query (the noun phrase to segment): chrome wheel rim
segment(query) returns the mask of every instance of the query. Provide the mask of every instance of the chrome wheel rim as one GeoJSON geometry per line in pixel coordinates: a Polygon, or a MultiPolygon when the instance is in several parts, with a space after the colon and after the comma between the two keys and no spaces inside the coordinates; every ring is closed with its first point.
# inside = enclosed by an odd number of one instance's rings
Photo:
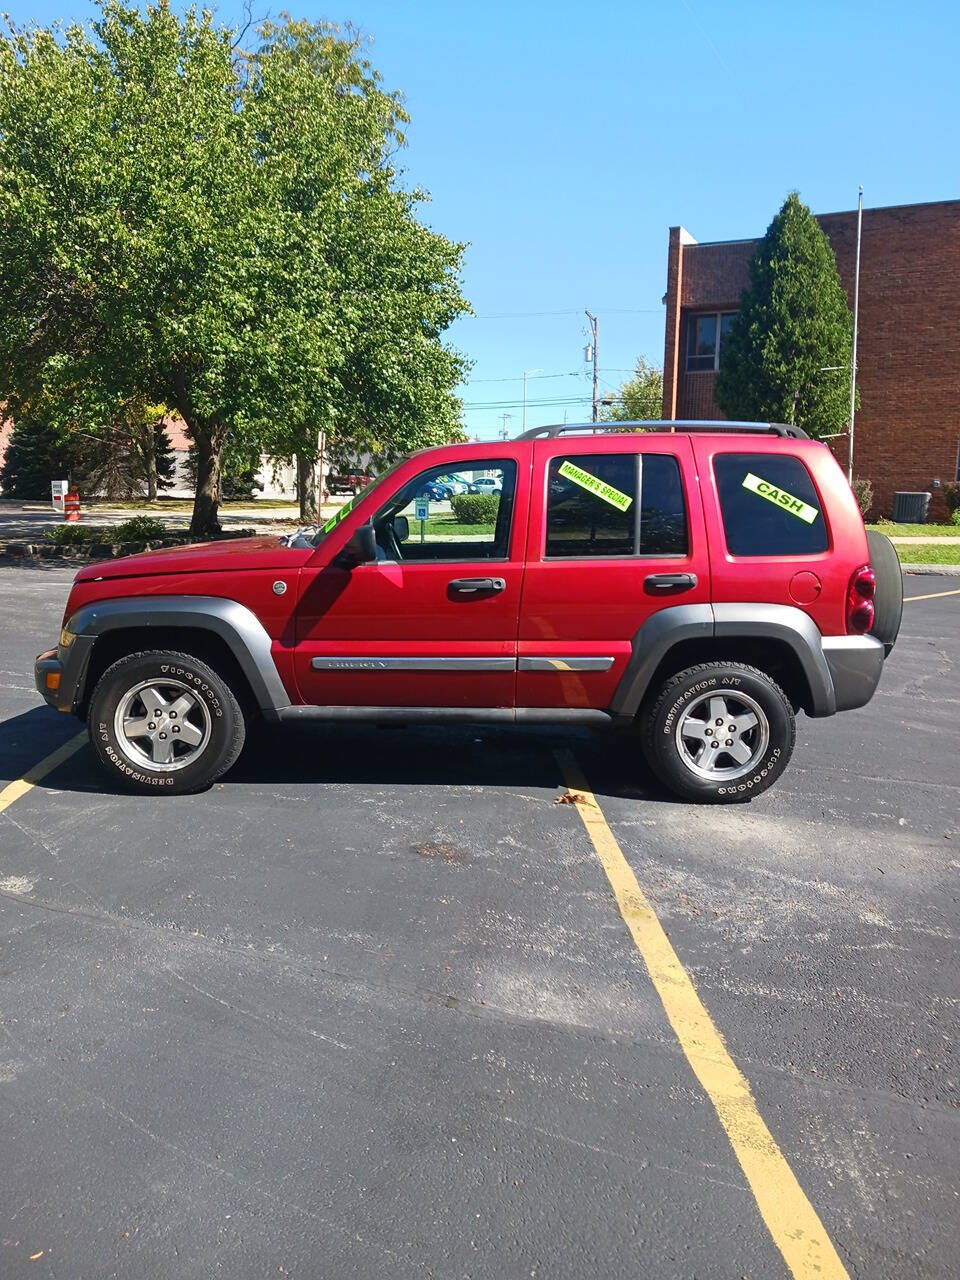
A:
{"type": "Polygon", "coordinates": [[[129,690],[118,703],[114,719],[114,732],[121,751],[132,763],[155,771],[170,772],[181,770],[196,761],[209,744],[212,728],[210,712],[202,696],[181,681],[166,678],[142,681],[129,690]]]}
{"type": "Polygon", "coordinates": [[[770,738],[769,721],[761,706],[750,695],[727,689],[721,689],[700,695],[686,707],[677,724],[675,738],[678,753],[686,768],[697,777],[708,781],[729,782],[745,776],[759,764],[767,750],[770,738]]]}

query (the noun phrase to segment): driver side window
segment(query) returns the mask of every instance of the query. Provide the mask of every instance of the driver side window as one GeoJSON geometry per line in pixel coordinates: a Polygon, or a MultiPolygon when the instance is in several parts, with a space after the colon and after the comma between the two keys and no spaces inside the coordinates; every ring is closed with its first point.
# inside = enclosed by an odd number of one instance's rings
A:
{"type": "Polygon", "coordinates": [[[516,480],[516,463],[510,459],[477,460],[452,470],[448,464],[425,470],[398,490],[373,517],[378,560],[409,562],[507,559],[509,551],[509,540],[516,480]]]}

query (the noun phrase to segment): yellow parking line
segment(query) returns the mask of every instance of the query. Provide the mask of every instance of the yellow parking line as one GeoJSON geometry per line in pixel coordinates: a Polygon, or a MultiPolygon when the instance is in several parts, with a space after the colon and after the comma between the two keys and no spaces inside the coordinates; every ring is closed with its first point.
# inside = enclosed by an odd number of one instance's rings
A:
{"type": "Polygon", "coordinates": [[[49,773],[73,754],[89,741],[88,733],[84,731],[75,736],[37,763],[20,778],[10,783],[0,791],[0,812],[2,812],[28,792],[49,773]]]}
{"type": "Polygon", "coordinates": [[[795,1280],[850,1280],[825,1229],[759,1113],[748,1082],[737,1067],[620,848],[572,753],[563,750],[556,755],[585,827],[608,878],[622,916],[629,929],[688,1062],[709,1097],[750,1186],[764,1222],[795,1280]]]}
{"type": "Polygon", "coordinates": [[[947,596],[960,595],[960,588],[950,590],[927,594],[910,597],[904,597],[904,603],[913,600],[925,600],[947,596]]]}

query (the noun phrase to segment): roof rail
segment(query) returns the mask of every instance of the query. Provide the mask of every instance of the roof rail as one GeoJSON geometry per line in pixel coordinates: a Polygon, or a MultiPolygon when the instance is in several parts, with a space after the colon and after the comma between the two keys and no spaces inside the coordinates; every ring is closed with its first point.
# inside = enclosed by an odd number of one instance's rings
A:
{"type": "Polygon", "coordinates": [[[737,433],[770,434],[782,437],[809,439],[807,433],[797,426],[787,424],[721,420],[633,420],[629,421],[609,421],[594,423],[560,424],[532,428],[516,436],[517,440],[555,437],[566,434],[579,433],[646,431],[661,431],[687,433],[737,433]]]}

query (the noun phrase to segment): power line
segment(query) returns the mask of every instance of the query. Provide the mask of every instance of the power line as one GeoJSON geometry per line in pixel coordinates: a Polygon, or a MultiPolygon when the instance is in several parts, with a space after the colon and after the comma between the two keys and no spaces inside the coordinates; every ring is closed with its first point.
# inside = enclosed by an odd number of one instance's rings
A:
{"type": "MultiPolygon", "coordinates": [[[[467,384],[471,385],[475,383],[489,383],[520,382],[524,379],[522,374],[514,377],[492,378],[483,378],[479,379],[471,378],[464,380],[467,384]]],[[[569,377],[581,377],[579,370],[574,372],[549,374],[530,375],[526,376],[528,381],[569,377]]]]}
{"type": "MultiPolygon", "coordinates": [[[[570,309],[518,312],[510,312],[464,315],[460,319],[492,320],[560,316],[577,315],[581,314],[579,307],[570,309]]],[[[663,305],[652,308],[603,308],[604,314],[663,314],[663,305]]]]}
{"type": "MultiPolygon", "coordinates": [[[[474,402],[464,402],[462,407],[466,410],[483,410],[522,409],[522,400],[502,400],[500,401],[474,402]]],[[[533,408],[581,404],[590,404],[592,399],[588,396],[540,400],[527,400],[527,408],[533,408]]]]}

